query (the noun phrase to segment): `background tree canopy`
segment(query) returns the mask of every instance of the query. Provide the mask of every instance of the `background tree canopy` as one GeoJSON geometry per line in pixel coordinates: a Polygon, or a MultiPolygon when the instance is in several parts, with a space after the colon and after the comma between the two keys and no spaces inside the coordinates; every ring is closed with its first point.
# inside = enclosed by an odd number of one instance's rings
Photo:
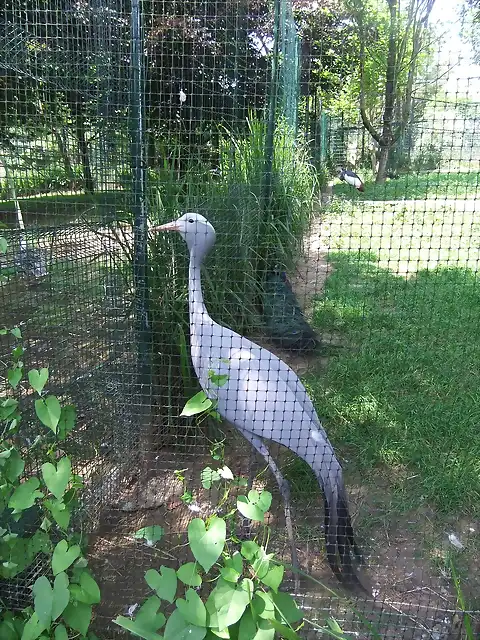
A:
{"type": "MultiPolygon", "coordinates": [[[[110,154],[127,138],[128,82],[130,70],[130,19],[128,3],[117,0],[40,0],[36,4],[7,0],[0,15],[1,45],[4,54],[0,66],[0,143],[7,146],[20,136],[38,136],[39,127],[46,127],[56,140],[68,174],[75,178],[66,148],[70,139],[74,141],[82,169],[82,183],[87,192],[96,189],[91,167],[92,148],[101,147],[110,154]]],[[[182,156],[213,162],[218,155],[219,125],[246,134],[249,113],[264,117],[270,94],[276,25],[272,4],[265,0],[241,0],[182,2],[175,0],[150,0],[143,3],[146,83],[145,111],[148,140],[147,164],[154,166],[164,157],[172,158],[180,148],[182,156]]],[[[395,0],[293,0],[293,8],[300,53],[298,93],[303,101],[304,123],[318,121],[322,111],[341,115],[354,125],[361,118],[378,157],[378,181],[384,180],[387,167],[393,163],[392,150],[422,114],[423,103],[416,98],[427,95],[429,86],[436,86],[432,43],[437,37],[427,21],[435,0],[411,0],[401,4],[395,0]]],[[[478,32],[478,0],[469,0],[468,9],[472,14],[472,42],[478,32]]]]}

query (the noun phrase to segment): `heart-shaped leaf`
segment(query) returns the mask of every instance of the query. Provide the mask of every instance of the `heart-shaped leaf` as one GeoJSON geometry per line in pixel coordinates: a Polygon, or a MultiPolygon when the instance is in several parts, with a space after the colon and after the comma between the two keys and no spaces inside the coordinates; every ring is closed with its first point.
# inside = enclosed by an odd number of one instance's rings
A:
{"type": "Polygon", "coordinates": [[[163,640],[163,637],[157,633],[153,632],[137,621],[131,619],[124,616],[118,616],[113,622],[134,635],[141,638],[145,640],[163,640]]]}
{"type": "Polygon", "coordinates": [[[211,592],[206,604],[207,611],[210,615],[209,620],[209,626],[220,629],[221,630],[238,622],[242,616],[251,599],[250,588],[250,584],[243,580],[239,585],[235,585],[220,578],[215,589],[211,592]]]}
{"type": "Polygon", "coordinates": [[[12,509],[14,514],[19,513],[33,506],[37,498],[43,498],[43,493],[38,490],[40,483],[37,477],[31,477],[17,487],[9,499],[8,506],[12,509]]]}
{"type": "Polygon", "coordinates": [[[73,563],[80,555],[81,551],[79,545],[73,545],[69,548],[66,540],[61,540],[55,547],[52,558],[52,568],[54,575],[64,571],[73,564],[73,563]]]}
{"type": "Polygon", "coordinates": [[[64,440],[68,434],[72,431],[75,425],[76,421],[76,410],[75,406],[71,405],[66,405],[62,407],[60,419],[57,428],[57,435],[60,440],[64,440]]]}
{"type": "Polygon", "coordinates": [[[239,496],[237,499],[237,509],[243,516],[251,520],[256,521],[263,522],[265,513],[267,512],[270,507],[272,501],[272,497],[271,493],[265,490],[260,493],[255,490],[250,490],[247,496],[239,496]]]}
{"type": "Polygon", "coordinates": [[[67,529],[70,521],[71,513],[69,508],[60,500],[45,500],[44,505],[51,513],[53,518],[56,522],[63,530],[67,529]]]}
{"type": "Polygon", "coordinates": [[[250,640],[255,639],[257,628],[250,608],[248,608],[242,616],[240,622],[238,632],[238,640],[250,640]]]}
{"type": "Polygon", "coordinates": [[[229,582],[238,582],[240,575],[233,567],[222,567],[220,570],[220,574],[225,581],[229,582]]]}
{"type": "Polygon", "coordinates": [[[18,406],[18,401],[13,398],[8,398],[1,403],[0,404],[0,420],[5,420],[9,418],[15,411],[18,406]]]}
{"type": "Polygon", "coordinates": [[[177,575],[180,580],[186,585],[194,587],[199,587],[202,583],[202,578],[198,572],[198,566],[196,562],[189,562],[179,567],[177,571],[177,575]]]}
{"type": "Polygon", "coordinates": [[[207,467],[201,471],[201,480],[202,486],[206,489],[210,489],[213,483],[218,482],[221,478],[221,477],[218,471],[213,469],[209,467],[207,467]]]}
{"type": "Polygon", "coordinates": [[[21,636],[21,640],[36,640],[40,635],[47,627],[39,621],[38,615],[34,612],[25,625],[21,636]]]}
{"type": "Polygon", "coordinates": [[[177,588],[177,575],[174,569],[164,566],[160,566],[160,573],[152,568],[145,573],[145,579],[150,588],[154,590],[158,597],[168,602],[173,603],[174,601],[177,588]]]}
{"type": "Polygon", "coordinates": [[[85,636],[86,635],[91,621],[92,613],[92,606],[81,602],[74,601],[67,606],[63,613],[63,619],[67,626],[85,636]]]}
{"type": "Polygon", "coordinates": [[[22,334],[20,329],[17,325],[16,327],[12,328],[10,332],[15,338],[20,339],[22,338],[22,334]]]}
{"type": "Polygon", "coordinates": [[[58,462],[56,467],[50,463],[44,463],[41,468],[44,482],[51,493],[59,500],[61,500],[69,483],[71,472],[71,463],[69,457],[63,457],[58,462]]]}
{"type": "Polygon", "coordinates": [[[283,579],[284,571],[284,565],[276,565],[271,567],[264,576],[260,578],[261,582],[268,586],[276,593],[283,579]]]}
{"type": "Polygon", "coordinates": [[[215,516],[210,520],[208,530],[206,527],[204,521],[198,518],[192,520],[188,526],[188,538],[191,550],[195,558],[207,573],[218,559],[222,552],[225,544],[226,536],[226,524],[224,520],[215,516]]]}
{"type": "Polygon", "coordinates": [[[16,368],[8,369],[7,374],[8,381],[12,388],[15,389],[18,385],[22,377],[22,368],[20,367],[14,367],[16,368]]]}
{"type": "Polygon", "coordinates": [[[135,617],[135,621],[146,629],[155,632],[165,624],[166,619],[162,612],[158,611],[161,605],[160,599],[156,596],[152,596],[143,603],[135,617]]]}
{"type": "Polygon", "coordinates": [[[145,539],[148,546],[152,546],[163,537],[164,533],[164,529],[158,525],[151,525],[140,529],[134,533],[134,537],[138,539],[145,539]]]}
{"type": "Polygon", "coordinates": [[[193,625],[186,620],[177,608],[170,616],[167,622],[164,632],[164,640],[203,640],[205,637],[207,632],[206,628],[193,625]]]}
{"type": "Polygon", "coordinates": [[[253,598],[252,603],[252,608],[255,614],[261,618],[266,619],[270,619],[275,617],[275,607],[272,598],[270,591],[269,593],[257,590],[253,598]]]}
{"type": "Polygon", "coordinates": [[[34,608],[40,622],[46,628],[51,624],[52,618],[53,591],[47,576],[42,576],[36,580],[32,588],[34,599],[34,608]]]}
{"type": "Polygon", "coordinates": [[[281,624],[281,623],[274,619],[270,619],[268,622],[278,633],[280,638],[285,638],[285,640],[302,640],[300,636],[291,628],[281,624]]]}
{"type": "Polygon", "coordinates": [[[180,598],[176,600],[176,605],[179,610],[186,621],[194,625],[201,627],[206,627],[206,611],[205,606],[201,599],[195,591],[191,588],[186,591],[185,600],[180,598]]]}
{"type": "Polygon", "coordinates": [[[0,236],[0,253],[6,253],[8,247],[8,243],[4,236],[0,236]]]}
{"type": "Polygon", "coordinates": [[[35,409],[37,416],[41,422],[55,433],[56,433],[61,414],[61,407],[58,399],[54,396],[49,396],[44,399],[37,399],[35,402],[35,409]]]}
{"type": "Polygon", "coordinates": [[[204,391],[200,391],[187,401],[180,415],[189,417],[195,415],[202,413],[212,407],[212,402],[207,396],[204,391]]]}
{"type": "Polygon", "coordinates": [[[252,562],[259,552],[260,548],[258,544],[253,541],[248,540],[241,543],[241,555],[247,560],[252,562]]]}
{"type": "Polygon", "coordinates": [[[214,385],[219,387],[223,387],[227,382],[229,378],[230,377],[226,374],[216,374],[214,370],[209,370],[208,373],[208,378],[210,382],[214,385]]]}
{"type": "Polygon", "coordinates": [[[60,624],[56,626],[54,636],[55,640],[68,640],[68,633],[64,625],[60,624]]]}
{"type": "Polygon", "coordinates": [[[55,621],[63,612],[67,606],[70,600],[69,583],[69,579],[65,572],[61,572],[55,577],[53,589],[52,616],[52,620],[55,621]]]}
{"type": "Polygon", "coordinates": [[[225,566],[219,571],[224,579],[230,582],[237,582],[243,572],[243,561],[242,557],[237,550],[232,557],[225,558],[224,563],[225,566]]]}
{"type": "Polygon", "coordinates": [[[30,385],[40,396],[43,389],[48,380],[49,375],[48,368],[42,368],[39,370],[33,369],[28,372],[28,377],[30,385]]]}
{"type": "Polygon", "coordinates": [[[262,546],[258,551],[253,562],[252,563],[252,567],[258,577],[261,579],[266,575],[269,569],[270,565],[270,561],[274,554],[267,554],[262,546]]]}
{"type": "Polygon", "coordinates": [[[224,479],[227,480],[233,480],[234,478],[233,472],[232,472],[228,466],[224,465],[221,469],[218,470],[219,475],[224,479]]]}
{"type": "Polygon", "coordinates": [[[271,596],[277,609],[276,617],[281,621],[285,620],[287,622],[291,624],[299,621],[303,619],[303,614],[290,594],[280,591],[277,593],[272,593],[271,596]]]}
{"type": "Polygon", "coordinates": [[[9,454],[3,466],[3,473],[6,478],[12,483],[21,476],[23,472],[25,467],[25,463],[21,456],[15,448],[11,448],[8,452],[9,454]]]}
{"type": "Polygon", "coordinates": [[[70,591],[73,598],[78,601],[87,604],[97,604],[100,602],[101,598],[100,590],[97,583],[88,571],[83,570],[80,574],[79,584],[70,585],[70,591]]]}

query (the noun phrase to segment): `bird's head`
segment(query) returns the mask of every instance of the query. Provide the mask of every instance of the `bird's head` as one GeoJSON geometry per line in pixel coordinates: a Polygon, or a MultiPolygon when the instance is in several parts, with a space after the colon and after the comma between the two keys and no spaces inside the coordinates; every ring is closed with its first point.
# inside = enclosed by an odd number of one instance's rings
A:
{"type": "Polygon", "coordinates": [[[179,218],[166,224],[154,227],[149,230],[153,233],[173,231],[177,231],[185,241],[190,251],[194,251],[198,255],[206,255],[213,245],[215,241],[216,234],[214,228],[205,217],[197,213],[186,213],[179,218]]]}

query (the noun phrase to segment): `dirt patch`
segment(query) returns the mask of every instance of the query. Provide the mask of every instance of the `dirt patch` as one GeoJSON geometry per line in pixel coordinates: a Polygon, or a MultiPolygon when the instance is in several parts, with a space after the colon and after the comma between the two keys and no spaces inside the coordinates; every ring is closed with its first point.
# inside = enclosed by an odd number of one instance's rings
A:
{"type": "MultiPolygon", "coordinates": [[[[366,558],[364,573],[373,590],[373,599],[355,599],[352,604],[363,617],[377,628],[382,638],[414,640],[451,640],[459,638],[463,622],[462,614],[458,612],[451,577],[436,566],[435,554],[448,554],[449,546],[445,525],[437,520],[434,513],[425,509],[398,516],[391,509],[388,483],[372,485],[349,480],[348,486],[354,525],[366,558]]],[[[141,604],[149,592],[143,577],[146,570],[164,565],[175,568],[191,559],[184,534],[192,517],[211,515],[218,501],[218,495],[195,488],[193,505],[185,505],[180,498],[185,487],[197,487],[200,470],[205,466],[215,464],[208,453],[191,456],[163,455],[157,456],[157,467],[150,469],[148,481],[136,480],[107,505],[99,528],[91,543],[89,553],[90,564],[102,587],[102,602],[97,611],[96,627],[102,638],[113,638],[122,633],[111,622],[116,615],[125,614],[133,605],[141,604]],[[168,534],[153,549],[131,535],[141,527],[155,524],[162,526],[168,534]],[[175,478],[174,469],[185,469],[186,485],[175,478]]],[[[312,619],[322,624],[331,614],[357,638],[368,638],[365,627],[346,601],[330,596],[324,587],[341,592],[325,560],[322,499],[319,489],[315,494],[293,500],[297,554],[302,568],[310,573],[321,585],[302,578],[296,598],[312,619]]],[[[289,547],[284,528],[283,506],[274,482],[268,473],[263,473],[255,480],[255,486],[268,488],[274,495],[272,510],[268,516],[268,522],[272,528],[270,551],[290,563],[289,547]]],[[[248,474],[250,462],[243,446],[233,438],[233,447],[229,446],[230,459],[226,461],[236,473],[248,474]]],[[[465,531],[476,523],[465,523],[464,529],[457,528],[460,538],[466,543],[465,531]]],[[[477,569],[472,557],[468,574],[474,576],[477,569]]],[[[287,576],[287,586],[294,590],[293,580],[287,576]]],[[[256,534],[248,529],[241,531],[243,535],[256,534]]],[[[264,469],[257,459],[256,471],[264,469]]],[[[230,499],[235,504],[235,494],[230,499]]]]}

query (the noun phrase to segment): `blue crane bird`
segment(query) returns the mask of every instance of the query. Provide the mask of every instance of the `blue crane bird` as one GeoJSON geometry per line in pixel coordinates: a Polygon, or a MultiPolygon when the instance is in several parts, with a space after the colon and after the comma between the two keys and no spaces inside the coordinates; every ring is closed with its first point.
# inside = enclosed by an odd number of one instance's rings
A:
{"type": "Polygon", "coordinates": [[[354,172],[350,170],[346,169],[340,166],[337,171],[338,172],[338,176],[340,180],[345,182],[359,191],[364,193],[364,184],[361,178],[354,172]]]}
{"type": "Polygon", "coordinates": [[[324,494],[326,556],[330,566],[340,582],[349,587],[365,589],[358,576],[356,564],[363,561],[354,537],[341,467],[304,386],[292,369],[274,354],[235,332],[215,322],[209,315],[203,300],[201,281],[201,264],[216,240],[215,230],[205,217],[196,213],[186,213],[175,221],[151,228],[151,232],[177,231],[189,248],[189,303],[191,358],[201,386],[209,398],[217,402],[216,408],[220,415],[237,429],[265,459],[276,479],[284,502],[287,529],[292,551],[292,564],[298,566],[290,510],[290,495],[288,483],[283,477],[265,444],[264,439],[284,445],[309,464],[316,476],[324,494]],[[212,382],[212,371],[217,375],[227,375],[227,383],[220,387],[212,382]]]}

